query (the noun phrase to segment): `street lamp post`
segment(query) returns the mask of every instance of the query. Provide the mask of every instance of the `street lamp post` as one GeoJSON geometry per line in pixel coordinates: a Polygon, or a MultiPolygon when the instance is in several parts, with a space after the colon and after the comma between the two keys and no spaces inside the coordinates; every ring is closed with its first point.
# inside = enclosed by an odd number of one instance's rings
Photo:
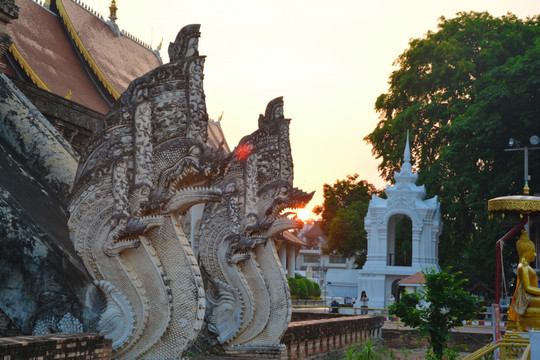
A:
{"type": "MultiPolygon", "coordinates": [[[[528,184],[530,180],[530,177],[528,171],[528,159],[529,151],[540,149],[540,147],[534,147],[540,143],[540,137],[534,135],[529,138],[529,143],[525,146],[521,147],[519,142],[511,137],[509,140],[508,146],[511,147],[504,150],[507,151],[524,151],[524,182],[523,195],[529,195],[529,188],[528,184]],[[529,144],[534,146],[530,148],[529,144]]],[[[528,220],[524,227],[528,234],[530,234],[530,228],[528,220]]],[[[540,259],[536,258],[536,267],[540,266],[540,259]]]]}
{"type": "Polygon", "coordinates": [[[524,186],[523,191],[525,195],[529,195],[529,188],[528,183],[530,179],[528,172],[528,155],[530,150],[540,149],[540,147],[533,147],[540,143],[540,139],[537,135],[530,136],[529,143],[534,146],[530,147],[527,145],[523,147],[520,146],[520,143],[512,138],[510,138],[508,144],[510,148],[505,149],[505,151],[524,151],[524,186]]]}

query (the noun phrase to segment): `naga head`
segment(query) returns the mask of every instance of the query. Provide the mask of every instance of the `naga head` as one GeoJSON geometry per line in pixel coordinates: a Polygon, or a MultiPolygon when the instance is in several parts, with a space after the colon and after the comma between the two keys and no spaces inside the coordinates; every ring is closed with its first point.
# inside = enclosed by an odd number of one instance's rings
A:
{"type": "Polygon", "coordinates": [[[140,237],[153,228],[163,225],[163,217],[159,216],[147,216],[140,218],[121,216],[113,216],[109,221],[108,227],[111,229],[102,247],[104,253],[109,256],[115,256],[127,249],[136,248],[140,246],[140,237]]]}
{"type": "Polygon", "coordinates": [[[106,254],[117,254],[125,249],[139,246],[138,237],[159,224],[159,217],[170,213],[183,214],[195,203],[219,201],[221,192],[217,189],[206,187],[209,178],[219,171],[219,159],[206,144],[208,120],[202,81],[204,58],[198,54],[199,25],[188,25],[180,31],[174,44],[170,45],[171,63],[163,65],[134,80],[105,117],[103,132],[96,137],[85,152],[79,168],[78,180],[84,180],[84,186],[80,186],[82,192],[88,184],[110,182],[114,200],[114,210],[108,225],[109,234],[103,246],[106,254]]]}
{"type": "Polygon", "coordinates": [[[221,192],[219,188],[206,186],[210,180],[219,170],[219,156],[211,156],[212,150],[196,139],[182,138],[172,140],[161,144],[154,151],[156,179],[154,188],[142,205],[146,214],[159,213],[170,213],[183,214],[193,205],[205,202],[216,202],[221,200],[221,192]]]}
{"type": "Polygon", "coordinates": [[[288,229],[298,228],[303,225],[301,221],[290,217],[292,213],[283,213],[288,209],[292,210],[304,207],[311,199],[314,193],[307,193],[293,186],[293,164],[289,136],[289,126],[290,120],[284,118],[283,105],[283,97],[278,97],[268,104],[264,115],[259,115],[259,129],[249,137],[244,138],[245,143],[252,143],[254,156],[245,159],[247,178],[255,180],[255,186],[247,187],[246,192],[246,211],[257,217],[259,222],[265,223],[267,227],[259,229],[259,233],[267,237],[272,237],[288,229]]]}
{"type": "Polygon", "coordinates": [[[283,99],[280,97],[273,100],[268,104],[265,114],[259,116],[259,129],[241,140],[231,157],[224,180],[227,185],[236,189],[227,196],[235,199],[229,206],[235,207],[239,215],[230,217],[237,220],[237,224],[231,227],[235,241],[230,241],[229,261],[248,258],[253,247],[284,231],[295,228],[299,228],[304,224],[299,220],[290,217],[291,213],[282,213],[287,209],[295,209],[304,207],[311,199],[314,193],[307,193],[292,186],[293,180],[293,166],[289,138],[289,119],[285,119],[283,115],[283,99]]]}
{"type": "Polygon", "coordinates": [[[271,223],[270,227],[266,230],[266,236],[273,237],[283,232],[291,229],[300,228],[303,226],[302,220],[296,218],[294,210],[300,209],[305,207],[313,197],[314,192],[308,193],[290,185],[290,183],[279,180],[265,185],[259,192],[260,203],[262,207],[261,212],[271,223]],[[293,210],[289,213],[287,210],[293,210]]]}
{"type": "Polygon", "coordinates": [[[155,164],[154,166],[157,177],[155,184],[156,190],[165,193],[172,194],[176,191],[188,187],[194,187],[204,185],[209,179],[217,174],[219,170],[219,166],[220,156],[201,142],[195,139],[183,138],[179,138],[161,144],[154,151],[155,164]]]}

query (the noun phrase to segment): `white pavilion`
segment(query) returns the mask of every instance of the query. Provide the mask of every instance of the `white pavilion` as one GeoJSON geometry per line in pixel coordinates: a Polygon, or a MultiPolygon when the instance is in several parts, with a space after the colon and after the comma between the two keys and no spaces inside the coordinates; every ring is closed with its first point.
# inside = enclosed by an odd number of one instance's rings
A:
{"type": "Polygon", "coordinates": [[[388,185],[385,191],[387,200],[374,195],[371,199],[365,221],[368,241],[366,262],[359,272],[358,285],[358,299],[362,291],[366,291],[369,301],[368,308],[384,308],[387,304],[387,299],[392,292],[397,297],[398,281],[431,267],[440,270],[438,263],[438,238],[442,228],[440,205],[436,196],[425,200],[426,194],[425,187],[415,185],[419,175],[412,171],[408,133],[401,172],[394,174],[395,185],[388,185]],[[403,229],[412,230],[412,234],[403,235],[403,229]],[[408,238],[405,243],[403,237],[408,238]]]}

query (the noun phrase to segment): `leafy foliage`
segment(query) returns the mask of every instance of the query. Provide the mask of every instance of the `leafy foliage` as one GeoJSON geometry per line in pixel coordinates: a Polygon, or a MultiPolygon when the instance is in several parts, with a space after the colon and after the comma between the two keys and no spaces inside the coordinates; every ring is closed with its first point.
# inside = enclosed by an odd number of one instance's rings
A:
{"type": "Polygon", "coordinates": [[[291,277],[287,278],[292,299],[315,299],[320,298],[321,294],[321,290],[319,284],[304,277],[299,274],[295,273],[295,277],[291,277]]]}
{"type": "MultiPolygon", "coordinates": [[[[485,256],[486,249],[492,249],[494,242],[504,233],[497,222],[488,220],[486,205],[488,199],[498,196],[521,193],[523,186],[523,152],[504,152],[510,137],[520,140],[524,146],[532,134],[540,135],[540,29],[539,16],[522,20],[511,14],[496,19],[486,12],[459,13],[454,19],[440,18],[437,32],[428,32],[424,38],[410,40],[409,48],[395,60],[398,67],[390,76],[388,92],[380,95],[374,105],[382,118],[375,129],[364,139],[373,145],[373,154],[381,160],[379,171],[389,182],[398,168],[405,143],[406,130],[410,129],[412,133],[413,164],[420,170],[419,182],[425,185],[429,196],[439,195],[444,226],[440,239],[440,260],[443,265],[459,266],[474,280],[491,281],[495,256],[485,256]],[[483,261],[478,263],[479,255],[483,261]]],[[[539,191],[540,167],[530,166],[531,192],[539,191]]],[[[540,162],[540,150],[529,154],[529,164],[540,162]]]]}
{"type": "Polygon", "coordinates": [[[340,254],[348,258],[355,256],[357,257],[356,263],[359,267],[366,261],[367,241],[367,235],[364,229],[364,219],[367,213],[369,202],[373,194],[378,193],[373,185],[364,180],[358,180],[358,174],[354,175],[348,175],[347,179],[339,180],[332,186],[325,184],[323,187],[323,192],[324,200],[323,205],[315,208],[314,212],[321,215],[321,229],[328,237],[328,246],[326,251],[340,254]]]}
{"type": "Polygon", "coordinates": [[[442,359],[445,352],[449,354],[454,352],[447,350],[446,341],[452,328],[461,326],[463,320],[472,320],[479,310],[479,300],[462,288],[467,280],[457,278],[461,273],[451,273],[451,268],[447,268],[439,273],[434,269],[428,272],[423,272],[426,282],[419,293],[410,293],[406,292],[401,295],[400,301],[389,306],[389,314],[398,316],[406,325],[419,329],[421,333],[429,339],[434,359],[442,359]]]}
{"type": "Polygon", "coordinates": [[[318,299],[319,298],[321,297],[321,289],[318,283],[314,282],[313,285],[314,283],[313,297],[318,299]]]}
{"type": "Polygon", "coordinates": [[[314,282],[309,280],[310,279],[304,278],[299,281],[301,281],[306,285],[306,289],[307,289],[308,296],[312,296],[312,295],[314,292],[314,282]]]}
{"type": "Polygon", "coordinates": [[[291,295],[294,299],[307,299],[308,297],[308,290],[306,284],[300,279],[292,278],[288,278],[288,279],[291,295]]]}
{"type": "Polygon", "coordinates": [[[350,346],[347,350],[346,354],[342,358],[342,360],[378,360],[382,359],[382,354],[384,349],[373,341],[374,340],[369,339],[365,343],[361,343],[356,345],[350,346]]]}

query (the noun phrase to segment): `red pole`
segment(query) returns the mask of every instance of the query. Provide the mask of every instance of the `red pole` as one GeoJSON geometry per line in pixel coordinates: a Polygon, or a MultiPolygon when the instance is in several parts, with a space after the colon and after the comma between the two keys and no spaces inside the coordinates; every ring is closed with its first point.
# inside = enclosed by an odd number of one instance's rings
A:
{"type": "Polygon", "coordinates": [[[495,302],[498,306],[500,302],[500,288],[501,266],[501,254],[502,248],[501,250],[502,244],[501,239],[499,239],[496,243],[496,278],[495,276],[496,281],[495,288],[495,302]]]}
{"type": "Polygon", "coordinates": [[[519,231],[527,224],[528,220],[528,214],[524,214],[522,219],[520,223],[510,230],[509,232],[496,242],[496,273],[495,280],[496,278],[495,291],[495,303],[499,305],[500,299],[500,288],[501,266],[501,259],[502,245],[519,231]]]}

